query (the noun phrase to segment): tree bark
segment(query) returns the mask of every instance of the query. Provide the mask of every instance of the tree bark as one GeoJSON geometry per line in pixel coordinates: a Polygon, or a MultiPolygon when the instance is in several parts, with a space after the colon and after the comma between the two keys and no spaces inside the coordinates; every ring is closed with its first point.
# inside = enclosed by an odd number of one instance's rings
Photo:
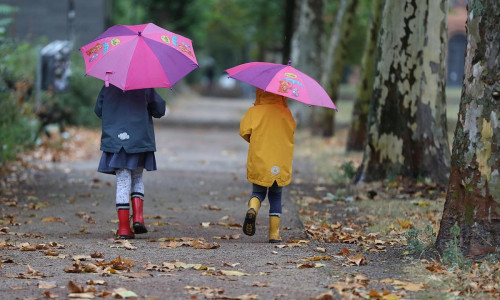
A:
{"type": "MultiPolygon", "coordinates": [[[[297,0],[296,6],[299,10],[298,24],[292,38],[291,60],[293,66],[311,77],[316,79],[320,77],[321,55],[321,44],[323,29],[323,16],[324,0],[297,0]]],[[[306,106],[291,102],[291,107],[299,124],[309,122],[310,109],[306,106]]]]}
{"type": "Polygon", "coordinates": [[[467,45],[462,93],[458,119],[453,144],[450,181],[439,232],[436,243],[437,248],[442,251],[446,246],[446,242],[453,238],[449,230],[455,223],[460,227],[459,244],[464,254],[483,254],[500,246],[500,55],[500,2],[496,0],[470,0],[468,4],[467,37],[467,45]]]}
{"type": "Polygon", "coordinates": [[[379,45],[377,64],[368,123],[368,135],[362,164],[358,171],[355,181],[359,183],[385,179],[392,176],[402,176],[408,178],[421,179],[428,178],[439,184],[448,183],[449,161],[449,147],[446,127],[445,86],[446,20],[448,6],[447,1],[421,0],[387,0],[384,10],[379,45]]]}
{"type": "Polygon", "coordinates": [[[354,105],[352,115],[351,122],[346,145],[346,151],[362,151],[364,147],[366,138],[368,114],[373,87],[373,82],[375,71],[376,52],[383,10],[384,0],[373,0],[371,8],[371,21],[369,30],[366,37],[365,45],[361,65],[361,75],[357,90],[357,94],[354,105]]]}
{"type": "MultiPolygon", "coordinates": [[[[326,90],[332,100],[335,101],[338,99],[339,91],[344,65],[344,60],[346,56],[347,46],[350,36],[351,30],[351,26],[355,13],[356,8],[358,4],[358,0],[342,0],[332,32],[326,54],[325,61],[320,83],[326,90]]],[[[334,114],[333,110],[327,109],[322,109],[318,112],[319,122],[319,128],[314,128],[313,129],[313,134],[317,133],[318,129],[324,137],[334,136],[334,114]]]]}
{"type": "Polygon", "coordinates": [[[283,29],[283,58],[282,63],[286,65],[291,58],[291,43],[293,35],[294,30],[294,26],[296,1],[294,0],[285,0],[284,28],[283,29]]]}

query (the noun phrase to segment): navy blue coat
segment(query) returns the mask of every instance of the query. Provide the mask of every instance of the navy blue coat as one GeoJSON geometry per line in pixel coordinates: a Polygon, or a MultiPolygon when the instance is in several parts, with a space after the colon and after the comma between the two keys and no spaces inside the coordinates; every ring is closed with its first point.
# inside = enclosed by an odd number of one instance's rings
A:
{"type": "Polygon", "coordinates": [[[110,84],[109,87],[103,87],[98,96],[94,111],[98,117],[102,120],[102,133],[100,150],[107,152],[118,153],[123,147],[127,153],[136,153],[152,151],[156,151],[155,137],[152,117],[156,118],[160,118],[165,115],[166,107],[165,100],[152,88],[148,89],[130,90],[125,92],[110,84]]]}

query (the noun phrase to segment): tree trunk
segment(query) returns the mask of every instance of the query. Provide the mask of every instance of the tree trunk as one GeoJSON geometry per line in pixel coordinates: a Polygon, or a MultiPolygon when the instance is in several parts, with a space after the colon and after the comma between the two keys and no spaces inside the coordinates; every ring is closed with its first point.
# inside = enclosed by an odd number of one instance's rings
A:
{"type": "MultiPolygon", "coordinates": [[[[299,10],[298,26],[296,28],[292,38],[291,60],[294,67],[313,78],[319,78],[321,62],[321,44],[323,29],[323,20],[322,16],[324,5],[324,0],[297,0],[296,5],[299,10]]],[[[292,101],[290,104],[298,123],[308,122],[310,114],[310,108],[292,101]]]]}
{"type": "Polygon", "coordinates": [[[375,71],[376,52],[383,10],[384,0],[373,0],[371,8],[371,22],[369,30],[367,34],[361,65],[361,75],[352,114],[351,122],[346,145],[346,151],[362,151],[366,138],[367,124],[370,101],[373,89],[373,82],[375,71]]]}
{"type": "MultiPolygon", "coordinates": [[[[327,91],[333,101],[337,101],[344,65],[344,60],[346,56],[347,46],[350,36],[352,22],[358,2],[358,0],[342,0],[332,32],[325,59],[324,68],[321,78],[320,83],[327,91]]],[[[323,136],[333,136],[334,132],[334,114],[333,110],[327,109],[321,109],[319,114],[320,120],[320,130],[323,136]]],[[[314,128],[313,134],[316,133],[314,128]]]]}
{"type": "Polygon", "coordinates": [[[283,58],[282,63],[286,65],[291,58],[291,43],[293,35],[294,30],[294,26],[296,1],[294,0],[285,0],[284,28],[283,29],[283,58]]]}
{"type": "Polygon", "coordinates": [[[459,244],[465,254],[484,254],[500,246],[500,20],[499,16],[500,4],[497,0],[470,0],[468,4],[467,37],[467,45],[462,94],[457,125],[455,131],[451,163],[451,172],[447,195],[436,245],[442,252],[446,246],[446,242],[453,238],[449,230],[455,223],[460,227],[459,244]]]}
{"type": "Polygon", "coordinates": [[[367,143],[364,153],[363,161],[355,179],[356,182],[366,182],[385,179],[388,177],[400,175],[407,178],[421,179],[428,178],[439,184],[448,183],[449,161],[449,147],[446,127],[445,86],[446,20],[448,6],[446,1],[422,0],[388,0],[384,8],[379,44],[376,75],[373,86],[372,101],[369,114],[367,143]]]}

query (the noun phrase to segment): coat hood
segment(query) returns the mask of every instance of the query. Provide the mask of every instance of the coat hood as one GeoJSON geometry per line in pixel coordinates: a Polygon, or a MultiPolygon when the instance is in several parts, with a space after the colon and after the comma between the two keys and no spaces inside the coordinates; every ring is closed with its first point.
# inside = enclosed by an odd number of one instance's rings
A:
{"type": "Polygon", "coordinates": [[[259,88],[257,88],[256,93],[256,99],[254,105],[271,104],[282,104],[287,107],[286,102],[286,97],[271,93],[263,90],[259,88]]]}

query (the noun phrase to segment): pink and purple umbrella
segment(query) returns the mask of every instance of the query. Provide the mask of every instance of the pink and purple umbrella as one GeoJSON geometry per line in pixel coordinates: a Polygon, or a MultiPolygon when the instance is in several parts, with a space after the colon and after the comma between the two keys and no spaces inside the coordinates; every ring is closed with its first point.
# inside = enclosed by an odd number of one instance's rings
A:
{"type": "Polygon", "coordinates": [[[172,87],[181,79],[199,66],[193,49],[191,40],[182,36],[166,30],[152,23],[136,25],[118,25],[112,26],[90,43],[80,48],[85,62],[86,74],[105,81],[107,87],[110,83],[124,90],[131,90],[145,88],[151,88],[172,87]]]}
{"type": "Polygon", "coordinates": [[[269,92],[297,100],[311,106],[321,106],[337,110],[336,106],[324,89],[312,78],[291,66],[291,61],[287,65],[263,62],[251,62],[236,66],[226,70],[230,77],[250,84],[268,92],[269,92]]]}

